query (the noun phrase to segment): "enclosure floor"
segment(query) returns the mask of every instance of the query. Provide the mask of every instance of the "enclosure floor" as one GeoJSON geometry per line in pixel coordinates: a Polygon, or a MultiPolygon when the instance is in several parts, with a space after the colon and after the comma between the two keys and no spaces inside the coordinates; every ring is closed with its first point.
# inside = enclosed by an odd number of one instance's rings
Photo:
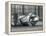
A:
{"type": "Polygon", "coordinates": [[[36,23],[36,26],[31,26],[33,25],[28,26],[24,26],[16,27],[12,27],[11,31],[14,32],[18,32],[29,31],[38,31],[43,30],[43,26],[41,21],[40,21],[36,23]]]}

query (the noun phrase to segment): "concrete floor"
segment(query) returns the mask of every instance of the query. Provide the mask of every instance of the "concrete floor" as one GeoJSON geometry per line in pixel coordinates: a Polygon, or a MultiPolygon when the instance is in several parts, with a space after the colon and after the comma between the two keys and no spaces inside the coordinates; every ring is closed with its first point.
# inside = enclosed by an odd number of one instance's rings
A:
{"type": "Polygon", "coordinates": [[[11,31],[14,32],[18,32],[29,31],[36,31],[43,30],[43,23],[40,21],[35,24],[37,25],[33,27],[32,25],[28,26],[24,26],[16,27],[12,27],[11,31]]]}

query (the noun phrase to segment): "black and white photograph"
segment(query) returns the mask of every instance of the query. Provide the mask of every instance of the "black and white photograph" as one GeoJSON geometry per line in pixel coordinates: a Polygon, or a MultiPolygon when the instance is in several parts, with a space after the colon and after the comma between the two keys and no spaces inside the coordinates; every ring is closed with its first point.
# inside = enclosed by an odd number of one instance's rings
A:
{"type": "Polygon", "coordinates": [[[32,31],[38,31],[43,30],[43,6],[41,5],[31,5],[25,4],[27,5],[23,4],[11,4],[11,11],[10,9],[11,13],[11,22],[10,20],[11,24],[11,32],[19,32],[32,31]]]}

